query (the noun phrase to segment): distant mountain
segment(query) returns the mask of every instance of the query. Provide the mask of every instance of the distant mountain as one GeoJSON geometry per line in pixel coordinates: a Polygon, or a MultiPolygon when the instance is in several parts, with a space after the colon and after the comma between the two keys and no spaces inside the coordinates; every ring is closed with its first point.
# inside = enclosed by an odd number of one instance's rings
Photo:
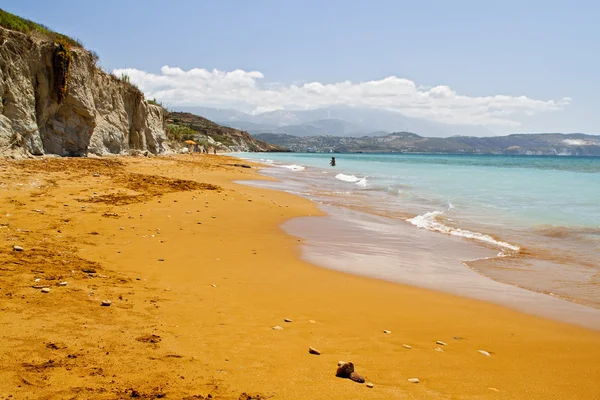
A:
{"type": "Polygon", "coordinates": [[[381,109],[336,106],[311,110],[289,111],[280,110],[258,114],[249,114],[233,109],[219,109],[204,107],[177,107],[177,110],[189,112],[203,116],[220,124],[247,131],[254,134],[261,133],[283,133],[301,136],[323,135],[346,136],[369,135],[376,131],[387,133],[401,131],[413,131],[424,135],[436,137],[446,137],[455,135],[486,136],[494,135],[491,131],[482,126],[447,124],[419,118],[409,117],[400,113],[381,109]]]}
{"type": "Polygon", "coordinates": [[[494,154],[517,155],[558,155],[581,156],[600,156],[600,136],[581,134],[515,134],[506,136],[486,137],[458,136],[443,138],[424,137],[410,132],[399,132],[381,136],[346,137],[322,136],[299,137],[283,134],[262,133],[254,136],[260,140],[295,151],[300,152],[308,150],[323,152],[391,152],[414,153],[462,154],[494,154]]]}

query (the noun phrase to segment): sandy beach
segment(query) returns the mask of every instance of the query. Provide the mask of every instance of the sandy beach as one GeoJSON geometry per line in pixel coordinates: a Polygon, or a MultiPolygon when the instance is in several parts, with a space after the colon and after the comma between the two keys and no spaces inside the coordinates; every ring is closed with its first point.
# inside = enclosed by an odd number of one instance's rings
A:
{"type": "Polygon", "coordinates": [[[192,155],[184,156],[70,159],[0,160],[0,399],[101,399],[136,398],[205,399],[599,399],[600,386],[600,332],[532,316],[489,303],[315,267],[300,259],[300,239],[284,233],[280,225],[293,217],[321,215],[316,205],[305,199],[282,192],[236,184],[238,180],[266,179],[255,169],[232,165],[241,161],[225,156],[192,155]],[[373,387],[334,376],[339,360],[354,362],[355,368],[373,387]],[[320,355],[308,354],[310,346],[320,351],[320,355]]]}

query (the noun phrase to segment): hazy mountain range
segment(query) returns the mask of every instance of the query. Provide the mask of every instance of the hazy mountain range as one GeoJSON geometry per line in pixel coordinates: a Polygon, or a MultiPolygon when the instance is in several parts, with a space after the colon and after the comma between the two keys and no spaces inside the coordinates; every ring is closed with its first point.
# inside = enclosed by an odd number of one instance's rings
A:
{"type": "Polygon", "coordinates": [[[298,136],[330,135],[335,136],[380,136],[391,132],[408,131],[431,137],[447,137],[456,135],[469,136],[493,136],[493,132],[482,126],[449,124],[441,123],[419,118],[409,117],[400,113],[386,110],[340,106],[312,110],[286,111],[281,110],[256,114],[250,114],[234,109],[221,109],[205,107],[173,107],[178,111],[188,112],[202,116],[219,124],[246,131],[253,134],[266,133],[283,133],[298,136]]]}
{"type": "Polygon", "coordinates": [[[266,133],[255,135],[257,139],[297,152],[311,151],[322,152],[391,152],[414,153],[469,154],[541,155],[596,156],[600,156],[600,136],[581,134],[560,134],[556,133],[540,134],[516,134],[504,136],[487,137],[457,136],[445,138],[425,137],[409,132],[399,132],[381,136],[346,137],[324,136],[298,137],[285,134],[266,133]]]}

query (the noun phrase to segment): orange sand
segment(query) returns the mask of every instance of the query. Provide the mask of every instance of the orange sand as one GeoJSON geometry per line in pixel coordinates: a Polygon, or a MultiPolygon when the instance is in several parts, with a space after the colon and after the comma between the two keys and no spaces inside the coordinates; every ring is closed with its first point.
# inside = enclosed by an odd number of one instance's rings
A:
{"type": "Polygon", "coordinates": [[[284,193],[236,185],[231,180],[260,178],[254,170],[224,165],[236,162],[223,156],[187,156],[154,158],[86,159],[51,159],[0,163],[0,398],[28,399],[87,399],[144,398],[191,398],[244,399],[254,398],[293,399],[600,399],[600,333],[527,315],[486,303],[421,289],[320,269],[299,260],[298,239],[284,234],[278,226],[290,217],[320,213],[312,202],[284,193]],[[358,371],[374,388],[334,376],[338,360],[353,361],[358,371]],[[132,172],[220,185],[222,190],[172,179],[140,177],[132,172]],[[35,285],[50,285],[50,294],[31,287],[35,285]],[[320,356],[308,354],[309,345],[323,352],[320,356]],[[99,306],[104,298],[113,301],[110,307],[99,306]],[[490,351],[491,357],[482,356],[477,350],[490,351]],[[24,252],[13,251],[13,245],[23,246],[24,252]],[[95,274],[83,273],[81,269],[94,268],[95,274]],[[417,385],[406,380],[414,377],[421,379],[417,385]],[[436,346],[436,340],[445,341],[447,346],[436,346]]]}

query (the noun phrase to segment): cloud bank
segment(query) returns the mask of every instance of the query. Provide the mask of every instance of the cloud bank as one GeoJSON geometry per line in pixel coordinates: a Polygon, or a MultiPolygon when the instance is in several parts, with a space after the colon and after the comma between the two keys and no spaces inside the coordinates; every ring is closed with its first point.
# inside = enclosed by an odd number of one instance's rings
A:
{"type": "Polygon", "coordinates": [[[209,106],[223,108],[237,108],[244,111],[258,113],[267,111],[309,109],[338,105],[380,108],[400,112],[408,116],[424,118],[440,122],[478,125],[519,126],[518,118],[533,116],[542,113],[560,111],[570,104],[571,98],[566,97],[559,100],[540,100],[522,96],[493,95],[481,97],[462,95],[447,86],[423,87],[408,79],[392,76],[375,81],[326,83],[316,82],[286,85],[265,83],[262,72],[237,70],[228,72],[195,68],[185,71],[177,67],[163,66],[159,75],[136,69],[119,69],[112,71],[118,76],[124,73],[150,98],[155,98],[171,106],[209,106]]]}

